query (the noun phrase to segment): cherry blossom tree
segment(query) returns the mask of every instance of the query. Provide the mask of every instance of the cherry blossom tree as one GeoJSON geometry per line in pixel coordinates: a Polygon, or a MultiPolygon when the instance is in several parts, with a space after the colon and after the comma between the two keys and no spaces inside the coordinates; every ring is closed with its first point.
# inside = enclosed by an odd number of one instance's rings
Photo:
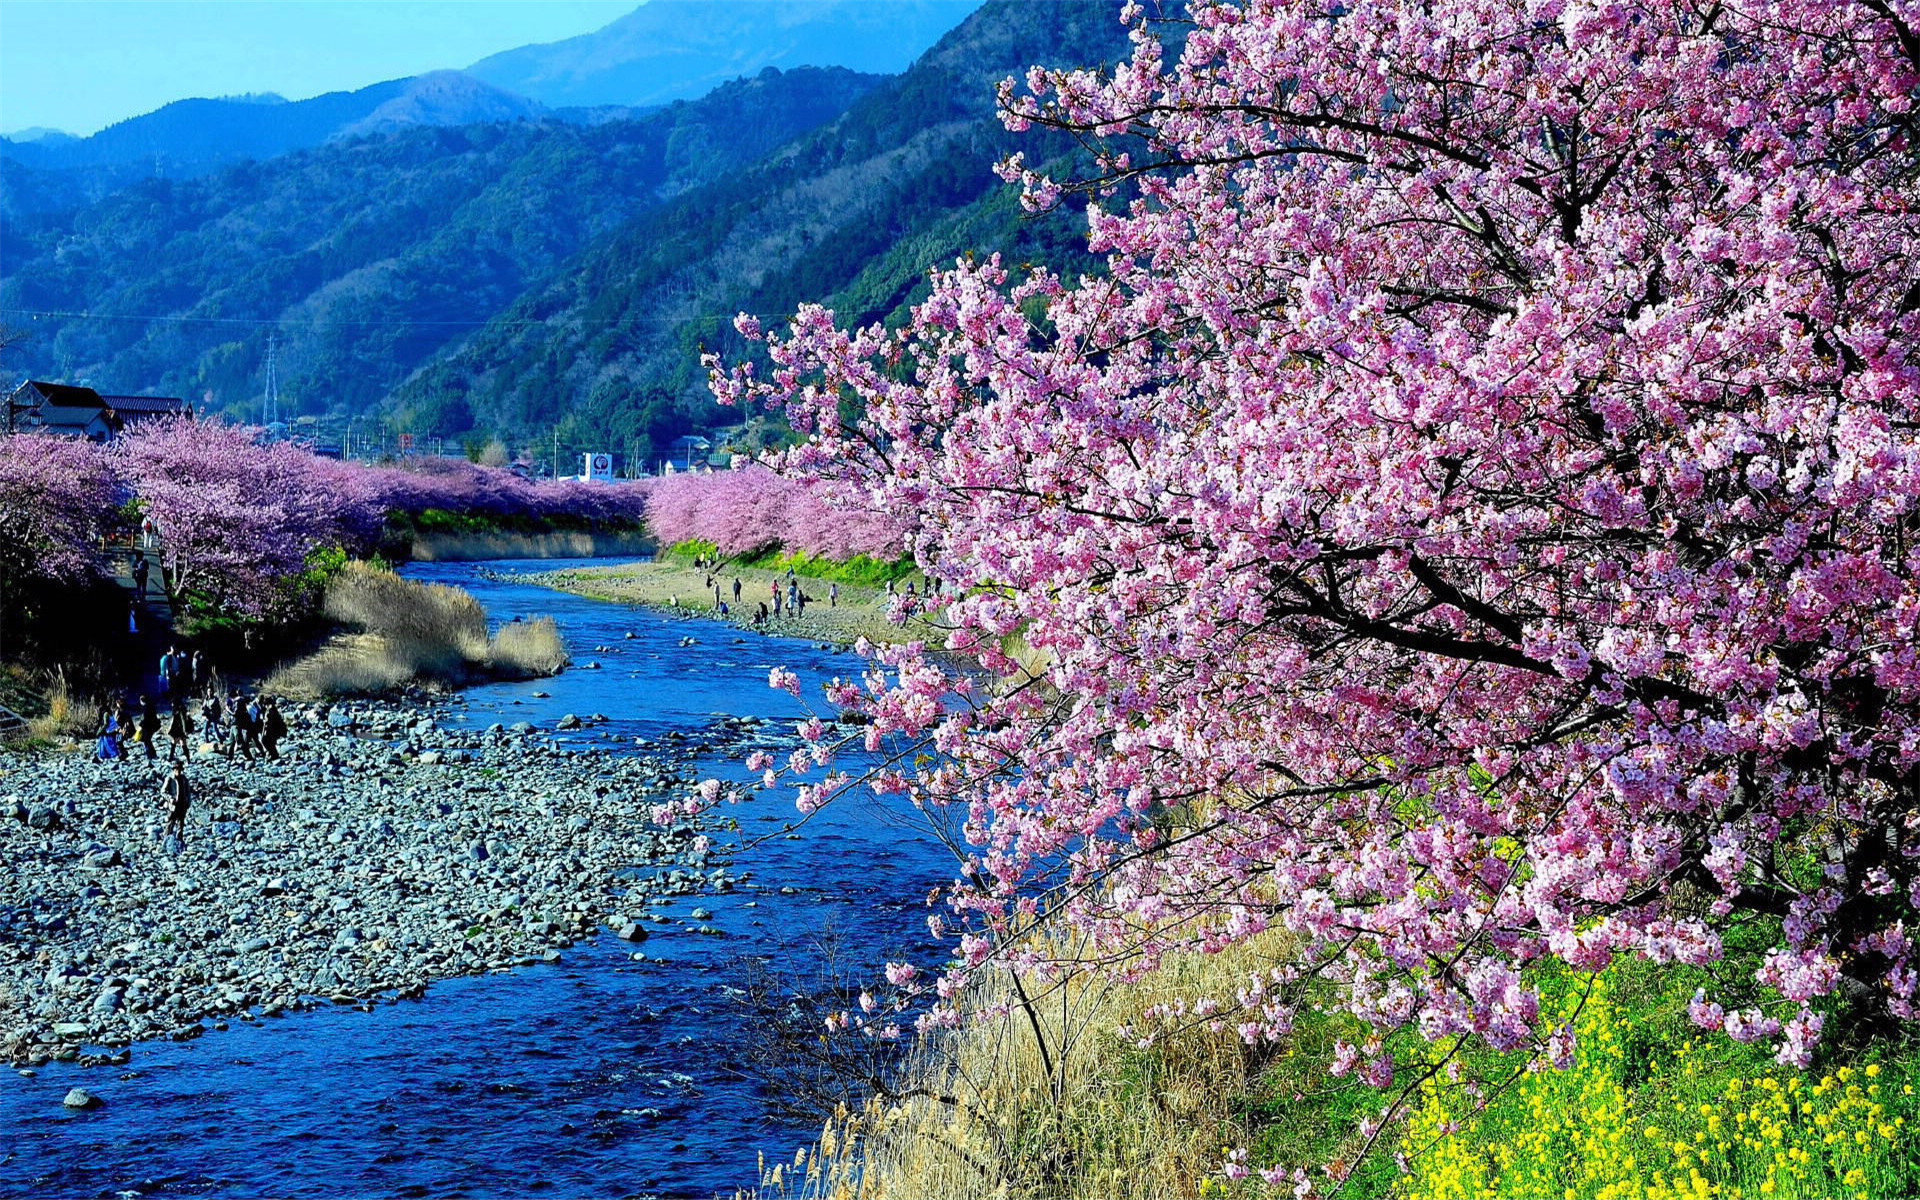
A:
{"type": "Polygon", "coordinates": [[[0,622],[4,621],[17,588],[24,584],[81,584],[100,576],[104,569],[103,542],[116,520],[119,497],[118,484],[100,448],[84,441],[39,433],[0,435],[0,622]]]}
{"type": "MultiPolygon", "coordinates": [[[[1198,0],[1177,57],[1133,5],[1134,54],[1110,72],[1036,70],[1001,90],[1007,124],[1070,131],[1096,155],[1096,178],[1057,182],[1013,159],[1001,168],[1036,209],[1079,187],[1105,271],[1078,281],[971,260],[939,274],[906,328],[843,330],[818,306],[767,338],[769,372],[710,362],[718,397],[779,407],[807,437],[782,468],[836,480],[907,520],[921,566],[960,589],[947,645],[1001,679],[987,689],[915,647],[879,652],[867,678],[828,689],[887,761],[867,782],[963,814],[975,858],[949,894],[964,972],[996,960],[1046,968],[1045,919],[1069,921],[1121,970],[1144,970],[1170,949],[1217,950],[1275,928],[1291,934],[1289,954],[1216,1010],[1252,1043],[1285,1038],[1304,997],[1331,992],[1373,1033],[1333,1062],[1385,1087],[1396,1078],[1387,1038],[1400,1029],[1568,1058],[1570,1037],[1545,1028],[1525,968],[1545,961],[1594,972],[1620,956],[1712,965],[1736,921],[1776,931],[1774,949],[1693,1005],[1696,1020],[1805,1064],[1828,1018],[1912,1023],[1920,868],[1920,212],[1920,8],[1910,0],[1758,0],[1750,5],[1448,0],[1422,5],[1198,0]],[[1016,665],[999,647],[1017,632],[1039,657],[1016,665]]],[[[847,790],[822,724],[789,766],[808,810],[847,790]]]]}
{"type": "Polygon", "coordinates": [[[76,584],[99,576],[105,566],[101,546],[114,521],[120,503],[117,482],[100,448],[86,441],[33,432],[0,436],[0,556],[12,577],[76,584]]]}
{"type": "Polygon", "coordinates": [[[746,555],[778,546],[840,560],[862,555],[891,559],[903,552],[904,525],[890,514],[861,508],[847,497],[827,495],[837,489],[822,481],[796,481],[755,465],[714,473],[689,472],[664,477],[647,483],[647,520],[656,537],[665,545],[692,540],[712,542],[723,555],[746,555]]]}
{"type": "Polygon", "coordinates": [[[154,422],[128,435],[114,446],[118,465],[159,534],[165,566],[175,592],[221,614],[249,617],[283,615],[298,599],[289,586],[306,569],[315,550],[353,544],[378,527],[380,515],[353,480],[351,468],[327,462],[290,443],[261,443],[254,429],[180,419],[154,422]]]}

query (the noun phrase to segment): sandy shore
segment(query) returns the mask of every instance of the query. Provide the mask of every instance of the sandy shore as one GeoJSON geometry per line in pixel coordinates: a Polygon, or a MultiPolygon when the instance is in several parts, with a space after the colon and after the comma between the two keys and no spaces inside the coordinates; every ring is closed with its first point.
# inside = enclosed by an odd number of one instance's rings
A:
{"type": "MultiPolygon", "coordinates": [[[[829,602],[829,583],[801,576],[799,583],[809,599],[803,616],[786,615],[756,625],[752,616],[761,602],[771,607],[771,587],[777,583],[785,591],[787,576],[767,570],[726,570],[714,575],[722,587],[722,596],[732,611],[724,618],[745,629],[847,646],[864,637],[874,643],[924,642],[936,648],[945,642],[946,631],[922,616],[897,625],[888,619],[888,598],[884,590],[841,583],[837,605],[829,602]],[[732,582],[737,577],[742,585],[740,604],[733,604],[732,582]]],[[[555,571],[515,576],[520,580],[595,599],[677,611],[709,618],[718,616],[707,572],[675,563],[640,563],[555,571]]]]}

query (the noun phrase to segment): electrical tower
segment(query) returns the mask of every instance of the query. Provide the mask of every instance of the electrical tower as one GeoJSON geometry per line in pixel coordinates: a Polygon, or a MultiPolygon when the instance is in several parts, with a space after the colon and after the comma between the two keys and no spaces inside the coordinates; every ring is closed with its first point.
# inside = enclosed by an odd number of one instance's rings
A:
{"type": "Polygon", "coordinates": [[[279,422],[279,400],[277,388],[276,360],[277,356],[277,334],[270,334],[265,371],[265,390],[263,404],[263,425],[270,427],[279,422]]]}

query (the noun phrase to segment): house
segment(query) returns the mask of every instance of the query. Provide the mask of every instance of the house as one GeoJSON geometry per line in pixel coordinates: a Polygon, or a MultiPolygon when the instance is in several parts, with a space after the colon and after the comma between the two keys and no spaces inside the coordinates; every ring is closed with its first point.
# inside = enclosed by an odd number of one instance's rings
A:
{"type": "Polygon", "coordinates": [[[193,418],[192,407],[182,398],[116,395],[104,396],[90,388],[29,379],[8,395],[6,407],[6,432],[37,430],[99,442],[109,441],[130,426],[167,416],[182,415],[193,418]]]}

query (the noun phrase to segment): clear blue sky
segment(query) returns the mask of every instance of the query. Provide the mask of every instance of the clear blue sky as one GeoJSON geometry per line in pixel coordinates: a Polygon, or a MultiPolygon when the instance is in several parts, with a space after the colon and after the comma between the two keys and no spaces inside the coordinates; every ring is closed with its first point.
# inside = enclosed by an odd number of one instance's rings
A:
{"type": "Polygon", "coordinates": [[[0,134],[40,125],[82,135],[181,98],[271,92],[296,100],[438,69],[464,67],[490,54],[530,43],[554,41],[597,29],[638,6],[639,0],[150,0],[0,0],[0,134]]]}

